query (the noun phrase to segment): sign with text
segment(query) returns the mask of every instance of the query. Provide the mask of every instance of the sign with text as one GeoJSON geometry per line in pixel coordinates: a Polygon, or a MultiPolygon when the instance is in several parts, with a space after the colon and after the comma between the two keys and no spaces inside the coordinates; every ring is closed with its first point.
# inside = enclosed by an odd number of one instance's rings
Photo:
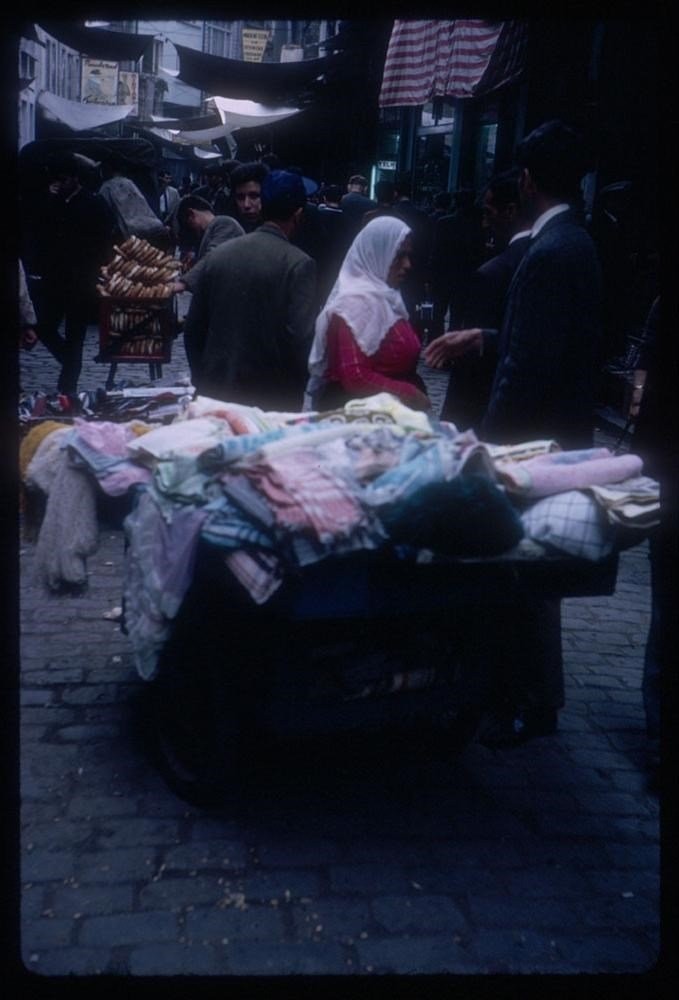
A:
{"type": "Polygon", "coordinates": [[[261,29],[242,29],[243,61],[261,62],[269,37],[269,31],[261,29]]]}
{"type": "Polygon", "coordinates": [[[134,115],[138,115],[139,85],[139,73],[128,71],[119,71],[118,80],[117,103],[121,105],[132,105],[134,115]]]}
{"type": "Polygon", "coordinates": [[[117,104],[118,88],[118,62],[85,58],[82,61],[82,85],[81,90],[83,103],[113,105],[117,104]]]}

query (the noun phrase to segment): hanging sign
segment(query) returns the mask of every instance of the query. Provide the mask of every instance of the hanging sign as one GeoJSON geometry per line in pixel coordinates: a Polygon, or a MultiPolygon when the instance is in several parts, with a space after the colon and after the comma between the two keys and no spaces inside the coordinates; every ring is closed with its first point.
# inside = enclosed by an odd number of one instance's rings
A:
{"type": "Polygon", "coordinates": [[[261,62],[269,37],[269,31],[261,29],[242,29],[243,61],[261,62]]]}
{"type": "Polygon", "coordinates": [[[118,85],[118,62],[85,58],[82,61],[82,85],[81,90],[83,103],[114,105],[117,103],[118,85]]]}
{"type": "Polygon", "coordinates": [[[135,72],[120,70],[118,76],[118,82],[117,103],[120,105],[131,105],[133,109],[133,114],[138,115],[139,79],[139,74],[135,72]]]}

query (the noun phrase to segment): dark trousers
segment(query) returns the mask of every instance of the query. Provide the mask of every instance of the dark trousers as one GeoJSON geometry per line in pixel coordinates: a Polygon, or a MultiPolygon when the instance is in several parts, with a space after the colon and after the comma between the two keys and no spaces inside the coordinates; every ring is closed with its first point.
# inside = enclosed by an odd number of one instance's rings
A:
{"type": "Polygon", "coordinates": [[[79,293],[55,282],[48,282],[44,280],[31,284],[31,295],[36,310],[37,322],[36,332],[38,337],[61,365],[57,388],[60,393],[75,394],[82,367],[82,351],[88,324],[90,304],[87,293],[79,293]],[[63,336],[59,331],[63,321],[63,336]]]}

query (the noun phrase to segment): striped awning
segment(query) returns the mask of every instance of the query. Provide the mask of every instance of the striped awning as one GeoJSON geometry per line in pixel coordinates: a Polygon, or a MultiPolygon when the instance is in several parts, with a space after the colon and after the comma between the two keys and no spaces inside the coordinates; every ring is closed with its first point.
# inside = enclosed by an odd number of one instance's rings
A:
{"type": "Polygon", "coordinates": [[[526,23],[519,21],[491,21],[475,19],[452,20],[395,20],[387,52],[379,101],[381,107],[422,105],[435,97],[471,98],[489,92],[519,79],[524,69],[527,32],[526,23]]]}

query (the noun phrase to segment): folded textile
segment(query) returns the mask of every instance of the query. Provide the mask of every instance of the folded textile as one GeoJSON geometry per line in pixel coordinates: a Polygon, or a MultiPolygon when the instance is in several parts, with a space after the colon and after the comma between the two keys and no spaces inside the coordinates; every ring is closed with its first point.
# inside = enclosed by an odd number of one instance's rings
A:
{"type": "Polygon", "coordinates": [[[560,446],[555,440],[547,439],[540,439],[509,445],[485,444],[493,460],[511,460],[517,462],[528,460],[537,456],[556,452],[561,450],[560,446]]]}
{"type": "Polygon", "coordinates": [[[466,557],[499,555],[516,545],[523,536],[524,530],[517,512],[502,490],[487,478],[474,474],[460,475],[449,481],[429,483],[399,503],[382,509],[379,516],[393,541],[454,556],[466,557]]]}
{"type": "Polygon", "coordinates": [[[604,486],[592,486],[587,491],[604,511],[607,518],[612,524],[618,524],[633,528],[647,529],[660,524],[660,508],[659,483],[647,476],[637,476],[618,483],[604,486]]]}
{"type": "Polygon", "coordinates": [[[616,455],[604,448],[571,452],[565,451],[545,454],[520,462],[503,459],[495,461],[495,467],[507,490],[516,495],[528,498],[538,498],[596,485],[604,485],[621,481],[639,474],[643,466],[642,458],[631,454],[616,455]]]}
{"type": "Polygon", "coordinates": [[[572,490],[538,500],[523,512],[521,520],[526,537],[561,552],[580,558],[595,561],[603,558],[612,551],[615,534],[599,506],[592,497],[579,490],[572,490]]]}

